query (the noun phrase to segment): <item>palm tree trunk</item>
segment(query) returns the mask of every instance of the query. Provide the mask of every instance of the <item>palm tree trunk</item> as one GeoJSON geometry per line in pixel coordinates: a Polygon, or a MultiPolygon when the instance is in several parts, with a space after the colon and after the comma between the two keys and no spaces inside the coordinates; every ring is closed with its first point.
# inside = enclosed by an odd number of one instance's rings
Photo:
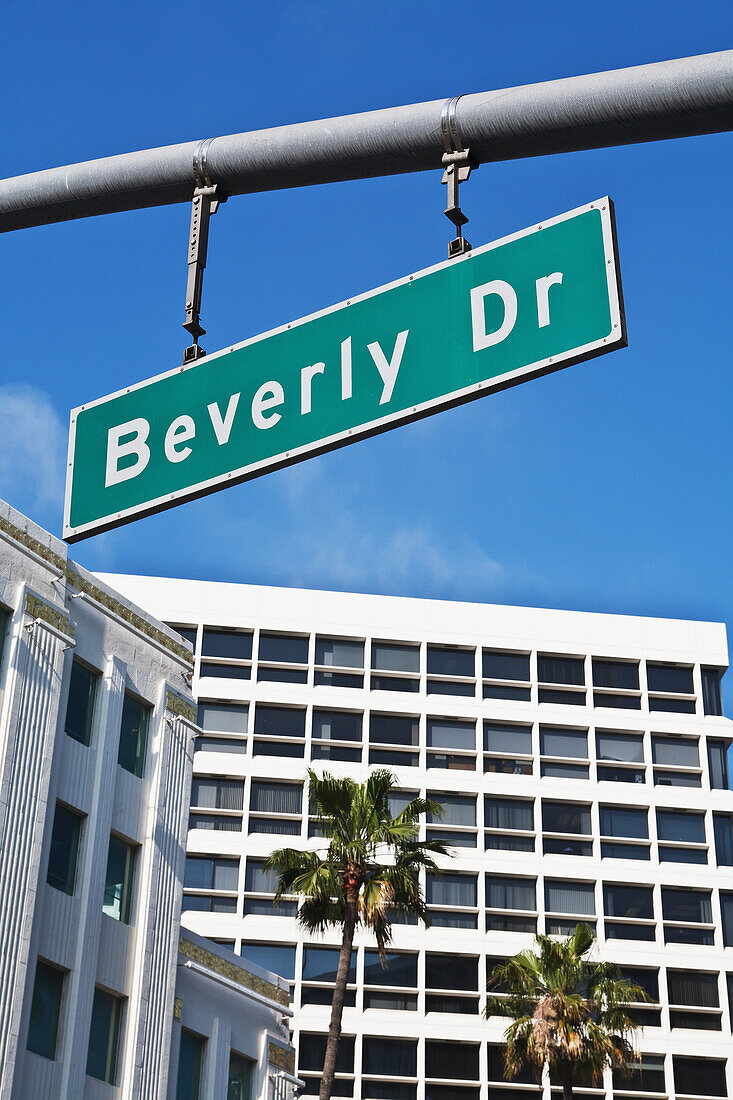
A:
{"type": "Polygon", "coordinates": [[[569,1065],[565,1067],[563,1075],[563,1100],[573,1100],[573,1090],[572,1069],[569,1065]]]}
{"type": "Polygon", "coordinates": [[[332,1002],[332,1010],[319,1093],[319,1100],[331,1100],[336,1061],[341,1034],[341,1027],[347,982],[353,950],[353,942],[358,913],[358,892],[348,891],[346,902],[346,918],[344,923],[341,949],[332,1002]]]}

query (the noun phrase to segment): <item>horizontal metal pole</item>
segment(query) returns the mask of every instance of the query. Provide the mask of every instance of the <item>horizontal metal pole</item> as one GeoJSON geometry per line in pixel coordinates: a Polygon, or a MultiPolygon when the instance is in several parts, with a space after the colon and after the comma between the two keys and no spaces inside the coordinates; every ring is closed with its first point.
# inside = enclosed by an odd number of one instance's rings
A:
{"type": "MultiPolygon", "coordinates": [[[[733,50],[490,92],[461,95],[456,112],[461,138],[476,163],[482,163],[733,130],[733,50]]],[[[207,147],[207,165],[209,177],[231,195],[440,168],[444,150],[440,121],[444,100],[214,138],[207,147]]],[[[195,185],[193,159],[200,142],[194,141],[22,175],[0,182],[0,232],[87,216],[188,201],[195,185]]]]}

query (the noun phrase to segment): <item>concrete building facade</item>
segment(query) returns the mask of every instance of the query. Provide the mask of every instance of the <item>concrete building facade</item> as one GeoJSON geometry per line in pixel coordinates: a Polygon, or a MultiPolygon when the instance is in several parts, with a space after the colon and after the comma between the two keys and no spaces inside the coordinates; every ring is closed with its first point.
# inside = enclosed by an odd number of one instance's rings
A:
{"type": "Polygon", "coordinates": [[[262,863],[273,847],[319,845],[302,788],[307,764],[363,780],[374,765],[392,767],[405,799],[418,791],[444,801],[447,816],[425,827],[454,846],[443,875],[424,884],[433,927],[397,925],[387,971],[381,969],[371,939],[358,937],[337,1076],[337,1095],[366,1100],[534,1100],[550,1086],[502,1079],[502,1020],[482,1018],[487,976],[495,962],[531,945],[535,931],[566,934],[582,919],[598,930],[598,956],[612,959],[647,990],[650,1001],[640,1008],[642,1063],[630,1077],[608,1074],[587,1096],[708,1098],[733,1095],[731,1040],[733,981],[733,801],[725,766],[732,725],[722,714],[720,679],[728,663],[725,629],[717,624],[115,575],[107,580],[189,638],[195,649],[194,687],[202,730],[195,749],[184,899],[185,919],[196,931],[285,976],[292,983],[299,1072],[309,1096],[317,1094],[339,937],[312,940],[297,927],[295,901],[273,907],[274,884],[262,863]]]}
{"type": "MultiPolygon", "coordinates": [[[[175,633],[68,559],[65,545],[0,502],[0,996],[0,1099],[5,1100],[160,1100],[177,1096],[176,1066],[169,1072],[186,1018],[205,997],[209,1029],[218,1027],[217,1057],[222,1060],[227,1028],[247,1047],[238,1052],[249,1061],[250,1091],[228,1094],[243,1099],[273,1095],[267,1067],[270,1034],[276,1059],[290,1060],[284,987],[275,976],[233,958],[202,960],[198,975],[178,973],[191,959],[196,939],[179,931],[196,710],[189,692],[193,660],[190,646],[175,633]],[[233,1030],[233,990],[263,983],[265,995],[237,997],[236,1014],[249,1014],[246,1029],[233,1030]],[[219,974],[224,965],[239,969],[226,989],[219,974]],[[183,998],[181,1025],[173,1010],[183,998]]],[[[220,1075],[205,1079],[191,1099],[225,1100],[228,1090],[220,1075]]]]}

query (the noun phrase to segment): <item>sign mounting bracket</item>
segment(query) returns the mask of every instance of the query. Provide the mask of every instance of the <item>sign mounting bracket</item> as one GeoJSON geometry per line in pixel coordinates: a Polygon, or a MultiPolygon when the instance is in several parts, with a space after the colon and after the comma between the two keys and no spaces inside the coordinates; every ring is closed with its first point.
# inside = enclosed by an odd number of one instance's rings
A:
{"type": "Polygon", "coordinates": [[[186,295],[186,319],[182,327],[189,332],[193,339],[193,344],[184,350],[183,364],[192,363],[206,354],[199,344],[199,338],[207,331],[201,326],[200,315],[203,286],[203,279],[207,256],[210,217],[217,211],[220,203],[226,201],[227,197],[216,184],[212,183],[209,173],[207,159],[208,150],[213,138],[200,141],[193,152],[193,172],[196,185],[193,193],[190,225],[188,255],[188,271],[186,295]]]}
{"type": "Polygon", "coordinates": [[[448,244],[448,257],[453,258],[471,250],[471,244],[463,237],[462,227],[470,220],[461,210],[459,204],[459,184],[468,180],[472,168],[476,167],[470,156],[470,149],[464,147],[459,128],[456,111],[460,95],[446,101],[442,109],[440,123],[445,152],[442,157],[442,162],[445,168],[441,183],[448,186],[448,204],[444,215],[456,226],[457,236],[448,244]]]}

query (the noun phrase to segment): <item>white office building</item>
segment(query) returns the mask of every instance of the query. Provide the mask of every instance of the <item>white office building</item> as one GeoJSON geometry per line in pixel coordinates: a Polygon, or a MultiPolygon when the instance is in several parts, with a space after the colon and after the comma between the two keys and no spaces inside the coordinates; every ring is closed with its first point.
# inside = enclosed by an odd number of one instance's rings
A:
{"type": "Polygon", "coordinates": [[[67,558],[66,546],[0,501],[0,1100],[267,1100],[292,1094],[293,1049],[289,1044],[287,983],[268,972],[179,928],[196,712],[190,692],[192,653],[179,636],[67,558]]]}
{"type": "Polygon", "coordinates": [[[502,1076],[501,1042],[505,1021],[482,1019],[487,973],[496,961],[531,945],[535,930],[565,935],[582,919],[598,929],[598,955],[615,961],[647,991],[651,1002],[640,1008],[642,1062],[630,1077],[609,1074],[587,1097],[732,1097],[731,1010],[733,991],[733,801],[725,768],[732,724],[722,715],[720,678],[728,663],[725,629],[719,624],[115,575],[107,580],[191,640],[196,656],[194,684],[202,733],[196,745],[184,896],[185,919],[196,931],[285,976],[292,983],[299,1070],[309,1096],[317,1094],[339,938],[306,939],[297,926],[295,901],[275,909],[264,859],[275,846],[318,844],[302,791],[307,764],[363,780],[375,764],[393,768],[406,799],[418,791],[445,803],[446,817],[425,827],[455,847],[442,875],[424,884],[433,927],[397,925],[387,970],[381,968],[371,939],[359,938],[345,1012],[335,1094],[368,1100],[536,1100],[542,1091],[527,1076],[508,1084],[502,1076]]]}

